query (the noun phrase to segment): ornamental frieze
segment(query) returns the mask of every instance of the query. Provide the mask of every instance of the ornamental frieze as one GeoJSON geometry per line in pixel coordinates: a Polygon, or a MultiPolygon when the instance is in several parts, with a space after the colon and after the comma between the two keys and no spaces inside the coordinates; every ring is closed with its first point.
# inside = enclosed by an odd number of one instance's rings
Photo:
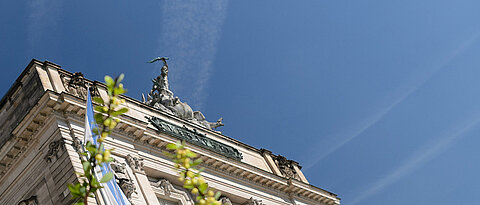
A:
{"type": "Polygon", "coordinates": [[[191,130],[185,127],[181,127],[170,123],[163,120],[159,118],[151,116],[153,117],[146,117],[149,122],[160,132],[176,138],[191,143],[209,150],[232,159],[240,160],[244,158],[238,150],[233,147],[209,138],[205,135],[197,132],[195,129],[191,130]]]}

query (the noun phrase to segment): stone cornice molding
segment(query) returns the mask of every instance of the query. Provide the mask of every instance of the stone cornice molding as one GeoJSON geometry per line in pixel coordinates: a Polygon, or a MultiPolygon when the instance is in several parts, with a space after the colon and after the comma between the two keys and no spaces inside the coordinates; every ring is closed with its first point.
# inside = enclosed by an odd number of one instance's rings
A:
{"type": "MultiPolygon", "coordinates": [[[[293,195],[293,198],[300,198],[313,204],[323,203],[324,204],[339,204],[340,199],[336,197],[336,195],[316,187],[294,179],[288,180],[284,178],[263,170],[244,163],[233,161],[221,156],[214,157],[210,154],[206,155],[202,154],[202,150],[191,147],[193,151],[199,154],[204,163],[201,165],[206,168],[206,172],[210,172],[215,175],[218,176],[241,183],[247,183],[249,186],[272,193],[283,193],[286,198],[293,195]]],[[[161,166],[168,170],[174,167],[172,162],[168,161],[164,162],[150,161],[155,159],[146,158],[145,166],[151,170],[155,170],[155,167],[147,167],[151,164],[162,164],[161,166]]],[[[158,149],[158,147],[154,146],[155,150],[158,150],[158,154],[165,150],[165,148],[158,149]]],[[[224,182],[217,181],[217,183],[222,183],[224,182]]]]}
{"type": "MultiPolygon", "coordinates": [[[[282,191],[286,196],[293,195],[315,203],[321,202],[327,204],[339,204],[340,199],[334,194],[319,188],[294,179],[289,180],[285,178],[245,163],[234,160],[230,160],[224,156],[201,149],[199,149],[194,146],[190,146],[191,149],[198,154],[203,161],[203,166],[208,169],[235,178],[239,181],[246,180],[256,185],[272,191],[282,191]],[[303,184],[307,186],[295,187],[299,184],[303,184]],[[293,184],[288,181],[292,181],[299,182],[293,184]]],[[[155,130],[148,128],[142,137],[139,142],[150,146],[159,151],[159,153],[165,150],[165,144],[175,142],[175,139],[167,135],[160,135],[166,137],[161,139],[159,134],[155,134],[155,130]]]]}

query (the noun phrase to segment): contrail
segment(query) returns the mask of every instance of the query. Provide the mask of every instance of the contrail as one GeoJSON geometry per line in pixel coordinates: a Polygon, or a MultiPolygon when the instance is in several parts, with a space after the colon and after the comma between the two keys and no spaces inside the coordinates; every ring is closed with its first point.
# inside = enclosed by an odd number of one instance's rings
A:
{"type": "Polygon", "coordinates": [[[464,136],[468,132],[477,125],[480,121],[480,117],[476,116],[478,117],[465,121],[462,127],[455,129],[449,133],[441,137],[440,140],[429,147],[420,149],[414,154],[404,163],[392,172],[387,176],[377,181],[367,190],[352,200],[350,204],[353,205],[381,191],[385,188],[389,186],[397,181],[402,177],[412,172],[427,162],[433,159],[443,152],[454,143],[464,136]]]}
{"type": "Polygon", "coordinates": [[[27,38],[28,46],[27,50],[28,54],[33,54],[36,44],[37,46],[47,32],[47,30],[53,30],[57,25],[57,20],[59,15],[60,7],[62,1],[52,0],[31,0],[27,2],[27,6],[30,12],[27,23],[27,38]]]}
{"type": "MultiPolygon", "coordinates": [[[[443,68],[448,64],[456,57],[470,47],[477,40],[480,35],[480,32],[477,32],[453,50],[447,58],[443,58],[439,63],[420,77],[421,80],[418,81],[401,93],[396,98],[392,103],[374,115],[370,117],[365,120],[362,126],[355,130],[345,138],[335,145],[331,147],[316,157],[314,162],[306,165],[305,170],[310,169],[323,159],[339,149],[352,140],[359,136],[371,127],[377,123],[381,120],[395,107],[400,104],[412,94],[425,84],[433,75],[443,68]]],[[[315,146],[317,151],[319,146],[315,146]]]]}
{"type": "MultiPolygon", "coordinates": [[[[159,41],[159,55],[167,56],[171,58],[169,62],[172,89],[183,100],[190,100],[190,103],[194,109],[201,109],[205,100],[208,96],[207,87],[210,76],[213,70],[213,63],[217,50],[217,44],[221,34],[222,26],[226,16],[227,11],[228,1],[220,0],[213,0],[197,1],[193,0],[181,1],[167,0],[162,3],[162,29],[159,41]]],[[[157,74],[160,68],[160,64],[157,70],[157,74]]]]}

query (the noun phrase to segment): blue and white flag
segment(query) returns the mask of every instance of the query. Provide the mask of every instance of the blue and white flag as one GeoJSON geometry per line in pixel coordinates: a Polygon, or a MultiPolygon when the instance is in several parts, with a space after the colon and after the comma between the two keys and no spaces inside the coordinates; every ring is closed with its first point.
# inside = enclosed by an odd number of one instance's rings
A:
{"type": "MultiPolygon", "coordinates": [[[[115,177],[111,178],[113,179],[106,183],[102,183],[103,189],[99,189],[106,205],[131,205],[131,204],[121,189],[116,182],[115,177]]],[[[99,144],[97,140],[99,136],[92,132],[93,128],[98,128],[97,124],[95,123],[94,116],[92,101],[89,89],[87,91],[88,94],[87,99],[87,105],[85,119],[85,135],[84,144],[88,141],[92,142],[98,149],[99,144]]],[[[95,166],[96,177],[99,181],[103,176],[109,172],[113,172],[109,163],[103,163],[103,166],[95,166]]]]}

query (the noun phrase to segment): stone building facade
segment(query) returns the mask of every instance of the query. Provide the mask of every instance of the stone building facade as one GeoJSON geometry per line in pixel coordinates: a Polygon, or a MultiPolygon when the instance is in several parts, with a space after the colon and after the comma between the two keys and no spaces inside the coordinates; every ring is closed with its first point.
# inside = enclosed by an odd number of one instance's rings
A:
{"type": "MultiPolygon", "coordinates": [[[[309,184],[298,163],[264,149],[258,149],[221,134],[211,128],[222,125],[221,119],[216,122],[207,122],[200,112],[192,111],[190,107],[169,93],[167,77],[168,67],[164,61],[167,71],[162,70],[163,77],[159,76],[151,91],[143,102],[122,95],[127,102],[123,105],[130,111],[121,117],[121,122],[106,142],[106,148],[115,148],[112,154],[115,159],[112,165],[118,183],[131,202],[136,205],[194,204],[191,194],[181,187],[172,163],[164,154],[166,144],[181,140],[185,140],[192,151],[198,153],[203,161],[202,165],[205,169],[204,176],[211,187],[222,192],[221,200],[225,204],[241,205],[312,204],[340,204],[340,199],[334,194],[309,184]]],[[[106,98],[105,85],[99,82],[85,79],[81,73],[71,73],[62,69],[54,63],[32,60],[14,83],[0,102],[0,204],[13,205],[29,205],[34,204],[47,205],[68,204],[72,203],[67,184],[78,180],[75,172],[81,172],[82,168],[78,152],[84,135],[84,117],[86,105],[87,87],[92,95],[106,98]]],[[[98,197],[90,200],[90,204],[103,204],[98,197]]]]}

